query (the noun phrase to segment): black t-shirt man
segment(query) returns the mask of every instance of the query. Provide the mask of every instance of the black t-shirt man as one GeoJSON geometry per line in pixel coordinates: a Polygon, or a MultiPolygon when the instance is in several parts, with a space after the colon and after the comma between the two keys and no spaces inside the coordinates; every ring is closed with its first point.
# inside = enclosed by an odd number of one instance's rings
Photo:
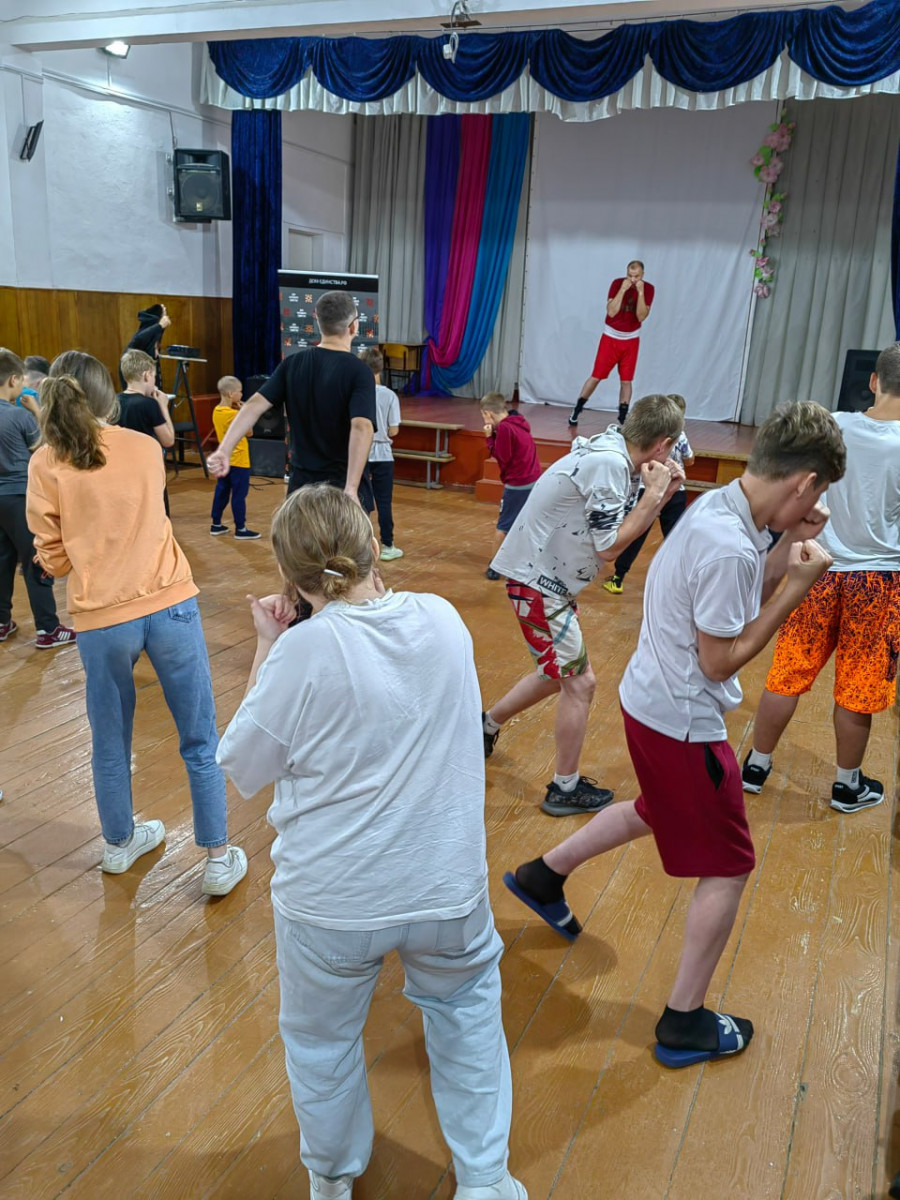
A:
{"type": "Polygon", "coordinates": [[[345,488],[348,466],[348,450],[352,418],[365,418],[376,426],[375,380],[371,369],[350,351],[314,347],[285,358],[258,391],[275,408],[283,408],[290,428],[291,475],[288,491],[293,491],[307,483],[326,482],[345,488]]]}

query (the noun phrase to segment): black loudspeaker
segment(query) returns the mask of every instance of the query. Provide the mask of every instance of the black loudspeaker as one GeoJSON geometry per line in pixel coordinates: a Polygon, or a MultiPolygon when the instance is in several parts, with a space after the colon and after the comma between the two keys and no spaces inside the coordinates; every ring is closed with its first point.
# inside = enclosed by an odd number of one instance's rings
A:
{"type": "Polygon", "coordinates": [[[250,399],[255,393],[259,391],[263,384],[268,380],[269,376],[264,374],[257,374],[247,378],[244,384],[243,390],[245,399],[250,399]]]}
{"type": "Polygon", "coordinates": [[[273,407],[258,419],[253,429],[253,440],[259,439],[266,440],[276,440],[284,442],[286,433],[285,419],[283,409],[273,407]]]}
{"type": "Polygon", "coordinates": [[[874,396],[869,386],[870,377],[874,371],[879,352],[875,351],[851,349],[847,351],[837,407],[838,411],[863,412],[870,408],[874,402],[874,396]]]}
{"type": "Polygon", "coordinates": [[[255,475],[281,479],[285,475],[287,459],[285,441],[265,440],[259,440],[254,437],[249,443],[251,466],[251,474],[255,475]]]}
{"type": "Polygon", "coordinates": [[[174,155],[175,181],[175,214],[177,219],[195,223],[208,223],[214,220],[231,220],[230,177],[228,155],[221,151],[176,149],[174,155]]]}

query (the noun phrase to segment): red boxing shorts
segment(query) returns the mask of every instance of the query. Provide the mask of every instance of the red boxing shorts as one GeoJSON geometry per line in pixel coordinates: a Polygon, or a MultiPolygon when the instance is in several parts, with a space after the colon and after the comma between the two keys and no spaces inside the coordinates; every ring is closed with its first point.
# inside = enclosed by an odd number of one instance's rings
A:
{"type": "Polygon", "coordinates": [[[678,741],[647,727],[623,710],[626,740],[641,791],[635,803],[635,812],[651,828],[665,872],[674,877],[739,877],[750,873],[755,867],[755,853],[745,812],[740,768],[728,741],[697,743],[678,741]]]}
{"type": "Polygon", "coordinates": [[[637,362],[640,338],[617,339],[604,334],[600,341],[591,376],[599,381],[608,377],[614,368],[618,368],[620,380],[624,382],[633,382],[637,362]]]}
{"type": "Polygon", "coordinates": [[[557,680],[585,673],[589,665],[588,658],[579,623],[577,605],[566,598],[551,596],[514,580],[508,580],[505,587],[540,677],[551,680],[557,680]]]}

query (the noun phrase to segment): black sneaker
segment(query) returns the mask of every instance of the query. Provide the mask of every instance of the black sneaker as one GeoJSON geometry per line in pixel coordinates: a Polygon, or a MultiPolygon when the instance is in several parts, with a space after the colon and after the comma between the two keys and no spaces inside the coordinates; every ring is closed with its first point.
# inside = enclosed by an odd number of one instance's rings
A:
{"type": "Polygon", "coordinates": [[[540,808],[549,815],[562,816],[599,812],[613,801],[614,794],[611,790],[597,786],[596,782],[580,775],[575,787],[571,792],[564,792],[554,781],[548,785],[545,799],[540,808]]]}
{"type": "Polygon", "coordinates": [[[859,783],[855,789],[846,784],[835,782],[832,787],[831,808],[844,813],[850,813],[878,805],[884,800],[884,788],[881,782],[867,777],[860,772],[859,783]]]}
{"type": "Polygon", "coordinates": [[[260,538],[261,534],[246,527],[235,531],[235,538],[239,540],[255,540],[260,538]]]}
{"type": "Polygon", "coordinates": [[[500,730],[490,733],[484,729],[484,721],[486,713],[482,712],[482,724],[484,744],[484,751],[485,759],[489,758],[492,754],[495,746],[498,739],[500,730]]]}
{"type": "Polygon", "coordinates": [[[485,576],[488,580],[495,581],[500,580],[502,577],[500,573],[496,572],[493,568],[489,567],[485,572],[485,576]]]}
{"type": "Polygon", "coordinates": [[[573,428],[577,428],[578,424],[578,414],[576,410],[573,410],[573,413],[569,416],[568,421],[569,427],[573,428]]]}
{"type": "Polygon", "coordinates": [[[627,417],[628,411],[628,406],[620,404],[618,407],[618,425],[623,425],[627,417]]]}
{"type": "Polygon", "coordinates": [[[744,793],[759,794],[772,769],[749,764],[749,753],[742,766],[742,785],[744,793]]]}
{"type": "Polygon", "coordinates": [[[225,534],[229,531],[229,526],[222,524],[217,524],[213,523],[210,527],[210,534],[213,536],[217,536],[225,534]]]}

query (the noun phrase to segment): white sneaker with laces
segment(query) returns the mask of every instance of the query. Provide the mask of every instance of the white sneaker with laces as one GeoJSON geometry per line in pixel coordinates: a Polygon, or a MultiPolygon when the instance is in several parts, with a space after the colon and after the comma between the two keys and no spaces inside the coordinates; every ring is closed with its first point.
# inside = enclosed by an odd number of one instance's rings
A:
{"type": "Polygon", "coordinates": [[[131,838],[126,844],[119,846],[107,843],[101,866],[102,870],[107,873],[122,873],[128,870],[138,858],[156,848],[165,839],[165,829],[163,823],[158,820],[135,824],[131,838]]]}
{"type": "Polygon", "coordinates": [[[202,885],[202,892],[207,895],[216,896],[225,896],[245,877],[248,867],[246,853],[238,846],[228,846],[225,855],[218,858],[207,858],[207,862],[202,885]]]}
{"type": "Polygon", "coordinates": [[[380,555],[380,560],[385,561],[391,561],[403,557],[404,553],[399,547],[393,546],[387,546],[382,548],[380,555]]]}
{"type": "Polygon", "coordinates": [[[525,1187],[507,1172],[504,1178],[497,1183],[492,1185],[475,1187],[458,1186],[454,1196],[454,1200],[529,1200],[525,1187]]]}
{"type": "Polygon", "coordinates": [[[311,1200],[351,1200],[352,1193],[353,1176],[343,1176],[335,1179],[331,1179],[316,1174],[309,1170],[311,1200]]]}

